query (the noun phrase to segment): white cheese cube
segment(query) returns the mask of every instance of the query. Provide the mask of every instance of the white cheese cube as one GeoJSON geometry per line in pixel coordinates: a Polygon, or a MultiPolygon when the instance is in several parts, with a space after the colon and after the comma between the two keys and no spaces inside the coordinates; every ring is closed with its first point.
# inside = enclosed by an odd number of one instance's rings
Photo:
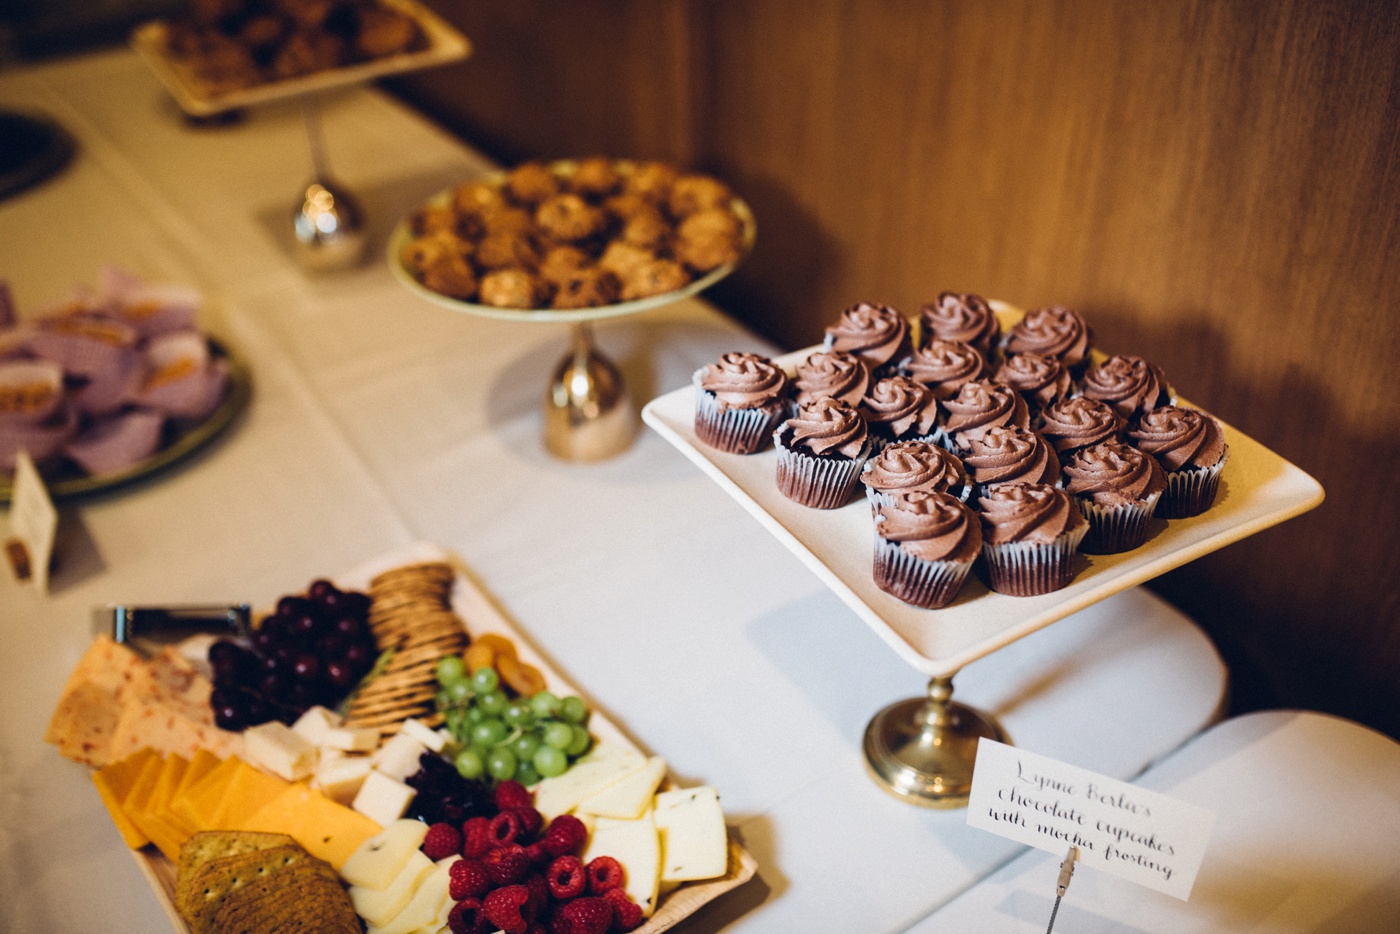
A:
{"type": "Polygon", "coordinates": [[[418,852],[429,829],[422,821],[403,819],[386,824],[381,832],[368,838],[354,851],[341,868],[340,875],[352,885],[377,890],[386,889],[404,868],[412,853],[418,852]]]}
{"type": "Polygon", "coordinates": [[[348,891],[354,910],[372,926],[381,927],[393,919],[409,902],[418,888],[421,880],[434,871],[434,863],[419,850],[414,850],[400,871],[383,890],[351,885],[348,891]]]}
{"type": "Polygon", "coordinates": [[[446,744],[446,738],[442,733],[427,726],[418,720],[410,718],[403,721],[400,730],[400,734],[406,734],[412,737],[429,750],[434,752],[441,753],[446,744]]]}
{"type": "Polygon", "coordinates": [[[378,749],[373,758],[375,768],[386,775],[400,781],[418,771],[420,767],[419,761],[421,756],[426,750],[423,744],[413,736],[403,731],[391,737],[378,749]]]}
{"type": "Polygon", "coordinates": [[[416,889],[409,901],[394,917],[381,927],[371,927],[368,934],[409,934],[434,922],[441,910],[444,902],[449,902],[448,911],[453,903],[449,896],[449,863],[434,864],[432,871],[420,880],[416,889]]]}
{"type": "Polygon", "coordinates": [[[311,774],[317,765],[317,748],[281,722],[270,721],[247,729],[243,733],[245,745],[245,757],[254,764],[288,781],[297,781],[311,774]]]}
{"type": "Polygon", "coordinates": [[[651,805],[652,798],[666,773],[667,763],[660,757],[650,757],[641,768],[622,778],[608,787],[580,801],[576,808],[577,812],[622,819],[636,819],[651,805]]]}
{"type": "Polygon", "coordinates": [[[547,821],[574,809],[579,802],[601,791],[646,765],[646,760],[639,752],[617,743],[598,743],[586,754],[575,762],[561,775],[541,780],[535,789],[535,806],[547,821]]]}
{"type": "Polygon", "coordinates": [[[655,909],[657,901],[660,864],[660,849],[656,827],[651,812],[647,811],[637,820],[622,820],[599,817],[581,859],[586,864],[598,855],[611,855],[623,866],[626,879],[625,890],[642,911],[644,917],[649,917],[655,909]]]}
{"type": "Polygon", "coordinates": [[[379,746],[380,734],[377,728],[353,728],[338,727],[326,730],[322,745],[351,752],[372,752],[379,746]]]}
{"type": "Polygon", "coordinates": [[[368,757],[344,757],[322,761],[314,774],[313,784],[327,796],[338,803],[348,805],[354,800],[366,778],[372,770],[372,765],[368,757]]]}
{"type": "Polygon", "coordinates": [[[344,718],[323,706],[316,705],[307,709],[290,728],[314,746],[325,746],[325,735],[328,730],[341,727],[344,718]]]}
{"type": "Polygon", "coordinates": [[[660,793],[655,796],[654,816],[662,848],[661,880],[667,883],[722,877],[728,869],[728,850],[727,833],[716,790],[709,785],[660,793]]]}
{"type": "Polygon", "coordinates": [[[364,780],[350,807],[385,827],[401,818],[416,793],[413,788],[376,770],[371,770],[364,780]]]}

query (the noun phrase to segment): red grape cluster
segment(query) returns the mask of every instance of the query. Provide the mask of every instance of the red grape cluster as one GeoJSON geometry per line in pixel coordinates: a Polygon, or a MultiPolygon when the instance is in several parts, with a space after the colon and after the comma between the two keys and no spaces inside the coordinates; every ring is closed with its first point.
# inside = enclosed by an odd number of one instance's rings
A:
{"type": "Polygon", "coordinates": [[[373,666],[378,650],[367,620],[371,599],[364,593],[340,590],[327,580],[316,580],[304,595],[282,596],[275,610],[253,633],[248,645],[224,638],[210,646],[208,657],[215,679],[210,701],[218,727],[234,731],[275,719],[290,724],[313,704],[335,707],[373,666]]]}

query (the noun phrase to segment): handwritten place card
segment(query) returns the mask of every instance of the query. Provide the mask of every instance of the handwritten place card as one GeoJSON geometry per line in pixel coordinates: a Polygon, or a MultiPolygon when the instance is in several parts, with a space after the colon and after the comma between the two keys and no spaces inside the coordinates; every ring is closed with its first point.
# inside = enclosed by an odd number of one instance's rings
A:
{"type": "Polygon", "coordinates": [[[1070,846],[1078,847],[1079,865],[1102,870],[1183,900],[1189,897],[1215,817],[1212,811],[1071,765],[984,738],[979,743],[968,809],[967,824],[1064,857],[1070,846]]]}
{"type": "Polygon", "coordinates": [[[27,452],[22,449],[17,456],[9,516],[11,534],[23,544],[27,557],[30,574],[39,593],[47,593],[48,573],[58,522],[58,514],[34,464],[27,452]]]}

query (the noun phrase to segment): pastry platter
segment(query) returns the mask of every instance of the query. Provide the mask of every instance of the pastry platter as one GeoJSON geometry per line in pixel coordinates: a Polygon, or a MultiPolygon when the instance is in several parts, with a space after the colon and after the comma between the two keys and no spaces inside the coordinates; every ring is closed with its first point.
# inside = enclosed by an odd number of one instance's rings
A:
{"type": "Polygon", "coordinates": [[[187,65],[171,54],[167,46],[168,27],[164,20],[155,20],[138,27],[131,35],[131,45],[186,114],[196,117],[208,117],[228,111],[338,88],[429,67],[450,63],[467,57],[472,49],[469,40],[425,5],[415,0],[380,0],[384,5],[413,18],[425,39],[421,48],[291,78],[263,83],[221,93],[210,93],[195,79],[187,65]]]}
{"type": "MultiPolygon", "coordinates": [[[[489,633],[505,637],[515,643],[521,660],[537,668],[544,676],[547,688],[560,695],[577,693],[576,689],[536,651],[498,607],[459,560],[431,544],[418,543],[380,557],[334,580],[341,588],[363,590],[373,576],[393,568],[422,562],[447,561],[457,570],[451,598],[452,606],[474,639],[489,633]]],[[[757,871],[757,863],[736,839],[733,828],[729,828],[728,865],[725,875],[710,880],[685,883],[662,897],[653,915],[636,929],[637,934],[655,934],[670,929],[709,902],[749,880],[757,871]]],[[[175,900],[176,866],[151,845],[131,852],[177,934],[189,934],[190,928],[177,910],[175,900]]],[[[588,727],[596,740],[638,751],[627,735],[595,709],[588,720],[588,727]]]]}
{"type": "MultiPolygon", "coordinates": [[[[1314,478],[1245,434],[1222,422],[1230,456],[1215,505],[1201,516],[1177,520],[1153,519],[1153,531],[1145,546],[1119,555],[1080,555],[1081,570],[1067,588],[1037,597],[1011,597],[990,591],[974,574],[953,605],[931,611],[907,605],[877,588],[872,577],[873,530],[869,506],[863,497],[835,510],[817,510],[798,505],[780,494],[774,481],[776,456],[772,449],[749,456],[721,452],[701,442],[693,429],[695,387],[687,386],[652,400],[643,410],[642,419],[694,463],[802,561],[913,668],[931,677],[950,677],[963,666],[1078,610],[1314,508],[1323,500],[1324,490],[1314,478]]],[[[775,358],[789,373],[819,346],[775,358]]]]}

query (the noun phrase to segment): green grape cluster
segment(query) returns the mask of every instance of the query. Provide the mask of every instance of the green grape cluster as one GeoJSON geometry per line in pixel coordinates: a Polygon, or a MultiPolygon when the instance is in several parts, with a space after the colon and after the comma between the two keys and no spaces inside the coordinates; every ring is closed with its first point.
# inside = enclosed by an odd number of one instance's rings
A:
{"type": "Polygon", "coordinates": [[[436,670],[438,685],[437,704],[455,741],[454,764],[464,779],[515,780],[528,787],[543,778],[560,775],[591,746],[591,737],[586,727],[589,711],[583,700],[575,696],[560,698],[545,689],[533,695],[510,698],[503,690],[496,670],[488,667],[469,674],[460,656],[448,655],[439,660],[436,670]]]}

